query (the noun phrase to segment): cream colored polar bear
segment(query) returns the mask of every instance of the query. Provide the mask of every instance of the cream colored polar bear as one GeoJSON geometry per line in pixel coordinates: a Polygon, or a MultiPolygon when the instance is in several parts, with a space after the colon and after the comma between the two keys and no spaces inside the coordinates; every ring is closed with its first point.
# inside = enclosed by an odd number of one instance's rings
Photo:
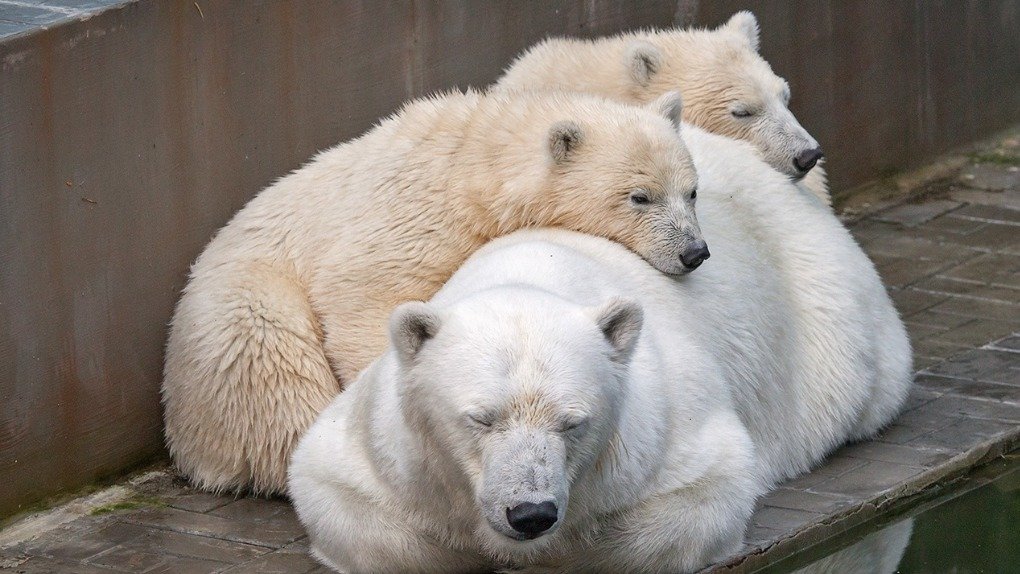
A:
{"type": "Polygon", "coordinates": [[[313,161],[264,190],[221,229],[194,265],[171,325],[162,390],[168,447],[177,466],[199,486],[214,490],[250,488],[258,492],[280,492],[285,486],[287,460],[298,437],[339,390],[386,347],[385,322],[390,311],[402,301],[429,298],[476,248],[494,237],[528,226],[561,226],[620,241],[665,273],[683,274],[709,256],[694,214],[696,174],[677,130],[681,105],[675,93],[665,96],[647,110],[578,94],[482,94],[454,93],[413,102],[362,137],[320,153],[313,161]]]}
{"type": "Polygon", "coordinates": [[[598,94],[629,103],[650,102],[669,90],[680,90],[684,101],[684,120],[708,131],[751,142],[768,163],[829,205],[831,201],[824,172],[816,163],[821,157],[820,145],[800,124],[788,108],[790,90],[786,81],[776,75],[758,53],[759,35],[757,20],[749,11],[737,12],[725,25],[713,30],[681,30],[645,31],[592,40],[553,38],[538,44],[521,55],[508,69],[496,86],[502,88],[561,89],[598,94]]]}
{"type": "Polygon", "coordinates": [[[396,310],[391,321],[392,349],[374,363],[320,415],[296,449],[290,473],[290,495],[319,560],[341,573],[409,572],[690,572],[739,550],[756,498],[764,492],[750,438],[733,409],[717,350],[702,346],[682,309],[652,304],[647,314],[628,294],[644,295],[643,282],[665,289],[672,280],[615,243],[565,231],[563,237],[538,233],[496,242],[462,267],[430,303],[407,303],[396,310]],[[572,247],[572,241],[605,243],[618,261],[588,257],[572,247]]]}

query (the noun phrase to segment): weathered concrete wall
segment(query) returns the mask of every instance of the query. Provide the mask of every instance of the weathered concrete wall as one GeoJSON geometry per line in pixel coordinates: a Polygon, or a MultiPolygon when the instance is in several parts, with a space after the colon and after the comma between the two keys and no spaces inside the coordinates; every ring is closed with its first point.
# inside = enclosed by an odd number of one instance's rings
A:
{"type": "Polygon", "coordinates": [[[21,504],[117,471],[162,451],[161,418],[158,398],[165,330],[189,264],[216,229],[256,192],[324,147],[361,133],[408,98],[445,87],[489,84],[520,49],[550,33],[603,34],[626,28],[671,25],[678,3],[610,1],[475,4],[471,2],[236,2],[209,0],[170,1],[142,1],[0,44],[0,486],[0,516],[21,504]]]}
{"type": "Polygon", "coordinates": [[[216,228],[257,191],[325,146],[361,133],[407,98],[451,86],[482,86],[492,81],[519,50],[548,34],[596,35],[644,26],[721,22],[738,8],[752,7],[763,25],[763,52],[794,86],[794,109],[826,148],[834,185],[844,187],[923,160],[931,154],[1020,120],[1020,26],[1017,0],[914,2],[781,1],[764,3],[674,1],[394,2],[231,2],[224,0],[143,1],[0,43],[0,486],[0,516],[31,501],[121,470],[162,452],[158,392],[166,325],[191,262],[216,228]]]}
{"type": "Polygon", "coordinates": [[[820,141],[828,156],[827,166],[836,195],[854,186],[922,163],[934,155],[1002,129],[1020,120],[1020,3],[1015,0],[949,0],[916,2],[903,0],[780,0],[768,1],[714,0],[700,2],[696,19],[699,24],[714,26],[725,21],[734,11],[751,8],[762,26],[761,51],[776,72],[790,81],[793,95],[791,106],[803,124],[820,141]]]}

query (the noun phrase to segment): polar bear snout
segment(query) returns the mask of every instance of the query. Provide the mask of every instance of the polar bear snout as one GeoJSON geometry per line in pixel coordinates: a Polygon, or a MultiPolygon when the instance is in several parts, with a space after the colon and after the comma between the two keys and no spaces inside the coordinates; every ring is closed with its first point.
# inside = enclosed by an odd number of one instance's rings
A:
{"type": "Polygon", "coordinates": [[[550,529],[558,521],[558,510],[554,501],[544,501],[539,504],[524,502],[506,510],[507,520],[511,527],[525,539],[534,539],[550,529]]]}
{"type": "Polygon", "coordinates": [[[711,256],[706,241],[702,240],[698,240],[690,243],[685,250],[681,252],[680,257],[682,263],[690,272],[698,267],[711,256]]]}
{"type": "Polygon", "coordinates": [[[795,168],[801,176],[806,175],[817,163],[824,155],[820,147],[817,147],[809,149],[805,149],[795,156],[792,161],[795,168]]]}

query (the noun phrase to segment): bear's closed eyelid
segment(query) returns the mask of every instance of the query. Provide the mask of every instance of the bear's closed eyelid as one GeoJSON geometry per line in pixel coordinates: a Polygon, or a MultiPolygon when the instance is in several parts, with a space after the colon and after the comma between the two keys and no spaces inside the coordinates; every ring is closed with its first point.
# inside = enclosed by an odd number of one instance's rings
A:
{"type": "Polygon", "coordinates": [[[484,412],[469,412],[464,415],[473,425],[487,428],[492,426],[495,418],[492,414],[484,412]]]}
{"type": "Polygon", "coordinates": [[[570,417],[563,421],[561,427],[562,432],[571,432],[583,430],[589,424],[589,417],[583,416],[576,417],[570,417]]]}

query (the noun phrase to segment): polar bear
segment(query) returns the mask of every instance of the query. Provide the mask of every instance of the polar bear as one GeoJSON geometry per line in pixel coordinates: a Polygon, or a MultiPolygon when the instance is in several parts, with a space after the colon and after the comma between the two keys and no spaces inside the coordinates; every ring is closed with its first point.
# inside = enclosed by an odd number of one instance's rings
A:
{"type": "Polygon", "coordinates": [[[697,176],[677,130],[681,109],[678,95],[668,94],[645,109],[580,94],[453,93],[415,101],[359,138],[325,151],[308,164],[265,189],[220,230],[195,263],[171,324],[162,390],[168,448],[179,469],[200,486],[214,491],[243,488],[269,494],[285,488],[286,463],[296,440],[333,396],[386,347],[386,317],[399,302],[429,298],[474,250],[489,239],[524,227],[546,225],[566,227],[620,241],[664,273],[683,275],[709,257],[694,211],[697,176]]]}
{"type": "Polygon", "coordinates": [[[733,534],[747,518],[747,496],[809,469],[842,442],[872,436],[898,413],[910,388],[911,354],[906,332],[874,268],[835,215],[762,161],[748,144],[685,126],[682,130],[699,174],[699,219],[716,255],[711,265],[683,278],[664,275],[617,242],[561,229],[523,230],[494,240],[476,252],[429,303],[402,306],[391,319],[392,348],[327,409],[304,438],[292,461],[289,490],[319,558],[340,571],[468,571],[498,568],[543,571],[690,571],[735,550],[733,534]]]}
{"type": "Polygon", "coordinates": [[[820,145],[800,124],[788,108],[790,89],[788,83],[774,73],[768,63],[758,54],[759,32],[757,21],[749,11],[737,12],[725,25],[713,30],[669,30],[636,32],[592,40],[552,38],[535,45],[516,59],[496,84],[497,88],[563,89],[604,95],[623,102],[640,103],[651,101],[667,91],[680,89],[684,100],[684,120],[711,132],[751,142],[769,164],[830,206],[831,202],[824,172],[817,164],[822,157],[820,145]]]}
{"type": "MultiPolygon", "coordinates": [[[[515,242],[556,241],[594,259],[583,264],[586,273],[546,279],[531,276],[525,256],[506,264],[512,270],[497,272],[498,262],[486,272],[509,281],[511,272],[544,288],[587,289],[604,275],[625,275],[643,280],[625,294],[641,302],[647,318],[662,318],[694,334],[696,344],[717,354],[738,413],[753,438],[762,476],[771,485],[807,471],[835,448],[847,442],[871,437],[898,414],[912,383],[912,354],[906,331],[874,267],[831,210],[796,189],[795,185],[762,161],[750,145],[685,125],[682,132],[699,174],[699,219],[705,238],[713,247],[713,263],[680,280],[662,275],[618,245],[593,238],[549,232],[511,235],[482,248],[475,256],[476,260],[515,242]]],[[[554,274],[549,269],[533,272],[554,274]]]]}
{"type": "MultiPolygon", "coordinates": [[[[618,268],[579,254],[566,245],[542,241],[501,251],[494,247],[462,268],[430,303],[404,303],[390,320],[391,348],[332,402],[300,441],[290,469],[289,493],[318,560],[340,572],[690,572],[738,551],[757,496],[764,493],[750,439],[732,407],[715,351],[699,345],[692,331],[648,313],[625,295],[634,291],[634,282],[618,268]]],[[[663,288],[671,279],[655,270],[642,279],[663,288]]]]}

